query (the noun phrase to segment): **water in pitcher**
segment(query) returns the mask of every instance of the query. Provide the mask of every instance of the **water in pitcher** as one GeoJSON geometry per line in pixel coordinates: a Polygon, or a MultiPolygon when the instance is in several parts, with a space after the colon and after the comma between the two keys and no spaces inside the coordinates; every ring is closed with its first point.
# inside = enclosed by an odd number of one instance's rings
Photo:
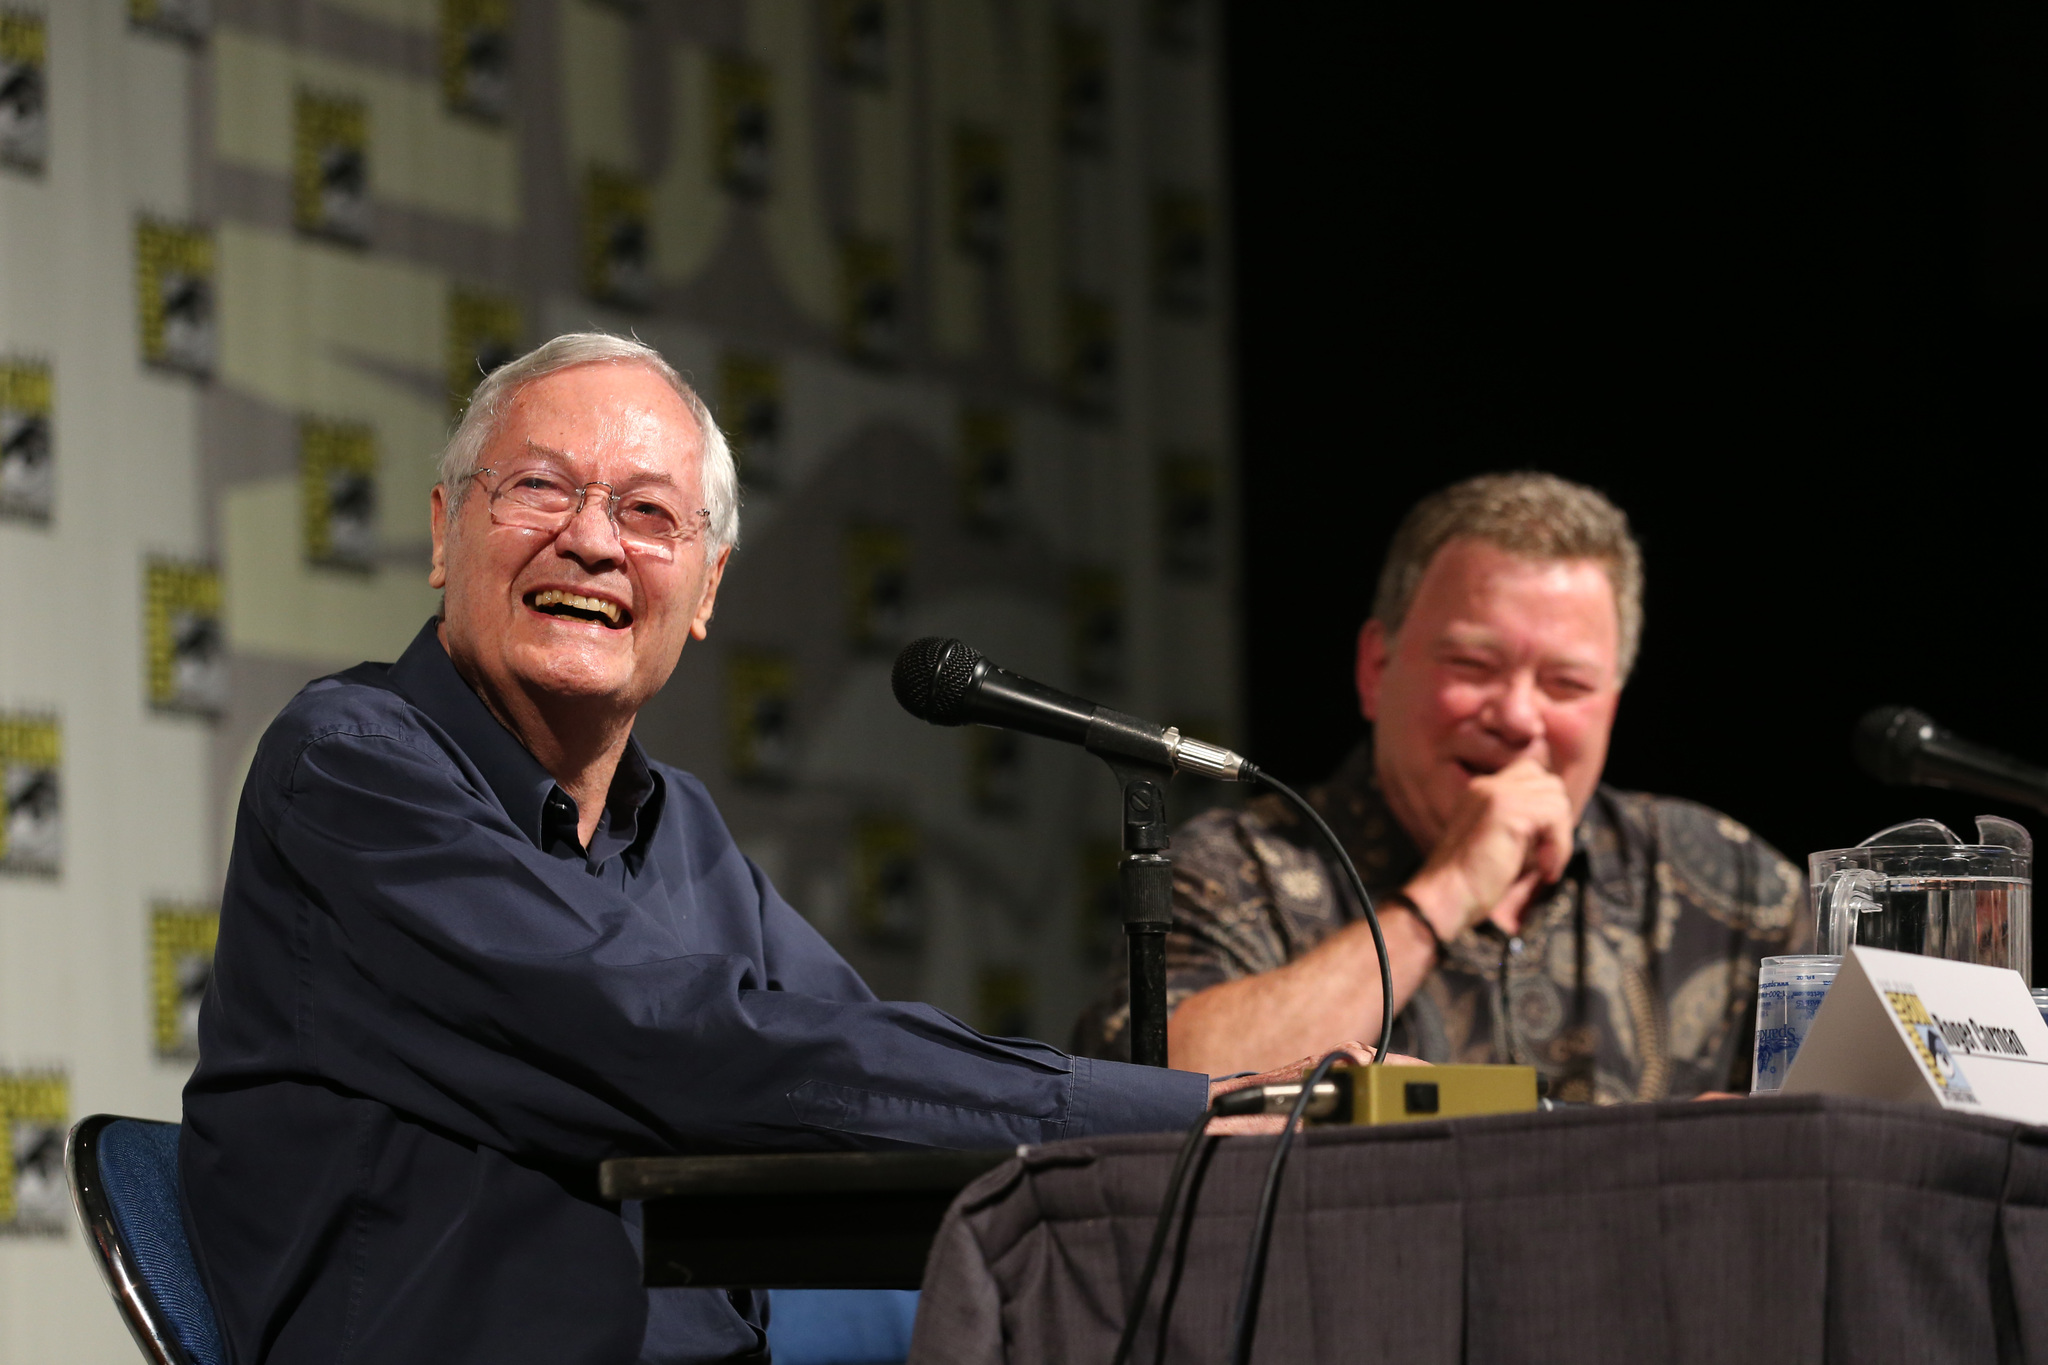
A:
{"type": "Polygon", "coordinates": [[[1823,954],[1839,954],[1854,944],[2017,970],[2031,985],[2032,947],[2031,912],[2032,837],[2024,827],[2003,817],[1977,816],[1978,843],[1966,844],[1941,822],[1922,818],[1890,826],[1853,848],[1821,851],[1809,857],[1809,892],[1816,917],[1817,946],[1823,954]]]}
{"type": "Polygon", "coordinates": [[[1970,962],[2011,967],[2029,976],[2031,882],[2023,878],[1983,877],[1893,877],[1869,894],[1881,909],[1858,915],[1854,936],[1856,944],[1970,962]]]}

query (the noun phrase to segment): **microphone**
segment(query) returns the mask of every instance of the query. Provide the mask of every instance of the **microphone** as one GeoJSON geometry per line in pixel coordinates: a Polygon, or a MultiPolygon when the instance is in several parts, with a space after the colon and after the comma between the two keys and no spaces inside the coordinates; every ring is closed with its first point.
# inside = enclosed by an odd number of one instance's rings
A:
{"type": "Polygon", "coordinates": [[[1012,730],[1082,746],[1104,758],[1129,760],[1171,772],[1186,772],[1217,780],[1251,782],[1258,776],[1255,766],[1233,751],[1182,736],[1176,727],[1164,727],[1063,692],[994,665],[961,640],[926,637],[911,642],[899,654],[892,673],[892,687],[899,704],[914,717],[938,725],[957,726],[971,723],[1012,730]]]}
{"type": "Polygon", "coordinates": [[[1871,775],[1886,783],[1950,789],[2048,811],[2048,770],[1960,738],[1917,709],[1886,705],[1869,711],[1857,724],[1853,746],[1858,763],[1871,775]]]}

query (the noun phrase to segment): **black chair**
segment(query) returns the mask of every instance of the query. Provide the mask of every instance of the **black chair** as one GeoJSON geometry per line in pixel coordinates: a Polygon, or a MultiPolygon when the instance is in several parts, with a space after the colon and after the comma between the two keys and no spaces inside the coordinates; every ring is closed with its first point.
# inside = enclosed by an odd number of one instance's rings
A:
{"type": "Polygon", "coordinates": [[[223,1365],[225,1356],[213,1310],[186,1237],[178,1194],[177,1162],[180,1128],[177,1124],[95,1114],[72,1127],[66,1145],[66,1172],[77,1213],[113,1298],[144,1356],[155,1365],[223,1365]]]}

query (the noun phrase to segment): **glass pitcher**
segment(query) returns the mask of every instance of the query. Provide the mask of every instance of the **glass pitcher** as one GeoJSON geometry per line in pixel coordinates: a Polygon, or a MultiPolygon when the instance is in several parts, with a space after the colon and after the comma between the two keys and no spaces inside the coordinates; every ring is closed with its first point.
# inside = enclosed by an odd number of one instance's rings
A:
{"type": "Polygon", "coordinates": [[[1931,819],[1910,820],[1879,832],[1854,848],[1818,852],[1810,856],[1810,894],[1817,921],[1817,952],[1839,955],[1853,944],[2015,969],[2031,984],[2031,837],[2019,824],[1991,815],[1977,818],[1978,844],[1965,844],[1942,823],[1931,819]]]}

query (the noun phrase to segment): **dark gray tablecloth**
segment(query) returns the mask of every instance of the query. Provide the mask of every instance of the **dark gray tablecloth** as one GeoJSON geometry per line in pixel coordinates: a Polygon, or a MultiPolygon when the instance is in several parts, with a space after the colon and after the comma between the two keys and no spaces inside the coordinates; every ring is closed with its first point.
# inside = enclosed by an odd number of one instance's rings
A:
{"type": "MultiPolygon", "coordinates": [[[[2048,1362],[2048,1130],[1878,1102],[1803,1097],[1590,1110],[1378,1128],[1313,1131],[1293,1155],[1283,1187],[1254,1358],[1268,1362],[1617,1362],[2048,1362]]],[[[1108,1365],[1179,1138],[1157,1134],[1038,1147],[968,1186],[947,1216],[929,1260],[911,1365],[1108,1365]]],[[[1224,1360],[1251,1223],[1273,1138],[1212,1141],[1172,1311],[1167,1361],[1224,1360]]],[[[1153,1362],[1152,1329],[1171,1266],[1155,1289],[1136,1363],[1153,1362]]]]}

